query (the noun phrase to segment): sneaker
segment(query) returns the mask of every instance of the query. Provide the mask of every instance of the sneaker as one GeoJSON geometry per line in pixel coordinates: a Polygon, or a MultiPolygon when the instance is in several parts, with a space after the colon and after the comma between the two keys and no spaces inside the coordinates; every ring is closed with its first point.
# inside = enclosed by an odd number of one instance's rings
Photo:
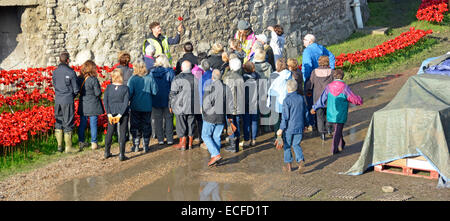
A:
{"type": "Polygon", "coordinates": [[[243,141],[242,144],[243,142],[243,147],[246,148],[250,146],[251,141],[249,140],[247,141],[243,141]]]}
{"type": "Polygon", "coordinates": [[[205,143],[202,143],[200,146],[201,148],[207,150],[208,149],[205,143]]]}
{"type": "Polygon", "coordinates": [[[164,141],[159,141],[158,144],[160,145],[164,145],[164,141]]]}
{"type": "Polygon", "coordinates": [[[173,145],[173,141],[168,141],[167,144],[169,145],[173,145]]]}
{"type": "Polygon", "coordinates": [[[252,140],[250,144],[252,146],[256,146],[256,140],[252,140]]]}

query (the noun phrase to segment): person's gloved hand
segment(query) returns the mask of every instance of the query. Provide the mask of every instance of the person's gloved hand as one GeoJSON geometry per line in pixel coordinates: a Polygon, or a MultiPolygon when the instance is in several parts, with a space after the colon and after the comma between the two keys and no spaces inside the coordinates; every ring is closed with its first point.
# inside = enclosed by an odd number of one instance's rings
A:
{"type": "Polygon", "coordinates": [[[108,122],[111,124],[115,124],[113,122],[113,118],[112,114],[107,114],[108,120],[108,122]]]}

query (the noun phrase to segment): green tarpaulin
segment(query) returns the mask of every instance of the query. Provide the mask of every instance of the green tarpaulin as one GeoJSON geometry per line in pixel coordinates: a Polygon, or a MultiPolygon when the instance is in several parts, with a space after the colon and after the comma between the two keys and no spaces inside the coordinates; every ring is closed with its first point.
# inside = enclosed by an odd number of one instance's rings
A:
{"type": "Polygon", "coordinates": [[[364,142],[359,159],[345,174],[352,175],[360,175],[368,168],[376,165],[407,157],[418,156],[422,155],[428,160],[439,173],[444,181],[447,182],[450,175],[450,157],[449,153],[450,135],[450,77],[442,75],[436,75],[422,74],[410,77],[391,102],[382,109],[373,114],[364,142]]]}

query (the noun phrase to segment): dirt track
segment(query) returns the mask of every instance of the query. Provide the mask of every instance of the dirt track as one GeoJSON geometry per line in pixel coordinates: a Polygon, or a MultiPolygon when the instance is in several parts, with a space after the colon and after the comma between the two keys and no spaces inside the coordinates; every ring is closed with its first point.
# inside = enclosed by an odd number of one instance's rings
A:
{"type": "MultiPolygon", "coordinates": [[[[436,188],[437,180],[431,180],[369,171],[359,176],[350,176],[337,174],[347,171],[358,158],[372,114],[386,105],[395,95],[409,77],[417,72],[417,67],[382,79],[370,80],[351,85],[352,90],[364,98],[364,106],[351,107],[344,131],[347,148],[337,155],[329,156],[331,140],[322,141],[312,133],[306,133],[301,145],[306,159],[306,166],[304,174],[286,173],[281,170],[283,163],[282,152],[275,149],[271,142],[272,135],[268,134],[258,137],[256,146],[234,154],[221,151],[224,159],[220,165],[214,168],[207,168],[209,156],[206,150],[199,148],[182,152],[170,147],[153,144],[151,152],[147,154],[139,153],[128,153],[130,160],[120,163],[116,157],[106,160],[102,160],[103,150],[85,152],[67,157],[31,172],[14,175],[0,182],[0,200],[196,200],[205,199],[214,195],[222,200],[376,200],[381,200],[388,196],[392,200],[410,199],[417,200],[446,201],[450,200],[450,190],[436,188]],[[391,186],[397,189],[394,193],[385,193],[381,190],[383,186],[391,186]],[[344,191],[339,195],[349,194],[347,198],[337,198],[330,196],[338,190],[344,191]],[[306,197],[305,193],[316,193],[311,197],[306,197]]],[[[114,146],[113,154],[118,154],[118,147],[114,146]]]]}

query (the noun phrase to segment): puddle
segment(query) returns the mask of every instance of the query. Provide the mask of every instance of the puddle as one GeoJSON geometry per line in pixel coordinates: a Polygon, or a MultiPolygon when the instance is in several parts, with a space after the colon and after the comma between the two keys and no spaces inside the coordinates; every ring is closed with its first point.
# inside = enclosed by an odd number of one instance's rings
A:
{"type": "Polygon", "coordinates": [[[191,172],[195,168],[187,167],[173,169],[169,174],[142,188],[133,193],[127,200],[132,201],[247,201],[252,200],[254,194],[251,185],[238,184],[232,183],[222,183],[205,181],[201,181],[195,178],[191,172]]]}
{"type": "Polygon", "coordinates": [[[100,193],[107,188],[107,182],[104,177],[87,177],[89,178],[75,179],[60,186],[60,191],[63,197],[59,200],[66,201],[93,201],[98,200],[99,193],[100,193]]]}
{"type": "MultiPolygon", "coordinates": [[[[177,168],[173,170],[166,175],[152,183],[137,190],[126,200],[131,201],[248,201],[252,200],[255,196],[251,185],[202,181],[195,178],[193,171],[200,168],[194,168],[187,166],[188,167],[177,168]]],[[[90,177],[72,180],[62,185],[58,188],[61,194],[61,200],[66,201],[95,201],[101,199],[103,194],[107,193],[109,187],[115,178],[111,177],[98,176],[96,177],[90,177]]]]}
{"type": "Polygon", "coordinates": [[[210,182],[202,182],[194,184],[172,183],[168,183],[166,179],[161,179],[133,193],[127,200],[132,201],[248,201],[253,200],[253,191],[250,185],[224,183],[210,182]]]}

